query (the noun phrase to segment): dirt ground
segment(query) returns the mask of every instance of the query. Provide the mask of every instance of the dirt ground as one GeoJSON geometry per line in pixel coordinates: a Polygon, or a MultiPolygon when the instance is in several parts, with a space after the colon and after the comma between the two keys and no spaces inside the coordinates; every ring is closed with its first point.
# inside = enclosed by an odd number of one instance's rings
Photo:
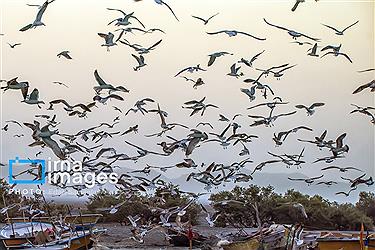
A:
{"type": "MultiPolygon", "coordinates": [[[[103,228],[107,229],[107,232],[98,237],[98,245],[97,249],[138,249],[148,249],[152,250],[161,249],[189,249],[182,247],[173,247],[165,238],[165,236],[161,229],[156,229],[146,235],[145,239],[143,244],[141,244],[131,239],[130,240],[131,234],[129,226],[122,226],[119,224],[98,224],[96,228],[103,228]]],[[[215,238],[215,235],[222,233],[238,232],[233,228],[231,229],[225,228],[211,228],[207,226],[197,226],[192,229],[199,231],[200,234],[210,237],[215,238]]],[[[251,231],[251,228],[246,231],[251,231]]]]}

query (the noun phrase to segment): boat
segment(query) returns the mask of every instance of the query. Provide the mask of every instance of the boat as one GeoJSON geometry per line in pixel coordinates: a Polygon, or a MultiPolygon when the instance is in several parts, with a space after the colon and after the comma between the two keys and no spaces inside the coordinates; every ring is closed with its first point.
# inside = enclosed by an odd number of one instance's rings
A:
{"type": "Polygon", "coordinates": [[[93,238],[97,235],[106,231],[105,229],[97,229],[93,227],[98,220],[102,215],[91,214],[89,215],[71,215],[59,220],[55,223],[50,223],[51,219],[47,217],[34,217],[31,222],[29,218],[11,218],[7,219],[7,224],[0,231],[0,250],[13,249],[29,249],[52,250],[85,250],[90,249],[93,245],[93,238]]]}
{"type": "Polygon", "coordinates": [[[257,232],[246,237],[240,237],[224,243],[220,246],[225,250],[256,250],[260,249],[269,250],[284,250],[286,249],[301,250],[314,249],[309,247],[313,244],[311,244],[313,236],[309,233],[304,233],[301,227],[297,227],[293,226],[287,227],[280,225],[274,224],[267,228],[257,231],[257,232]],[[308,240],[303,240],[304,234],[308,236],[308,240]]]}
{"type": "MultiPolygon", "coordinates": [[[[68,215],[62,218],[64,222],[72,226],[76,227],[77,230],[86,230],[96,225],[96,224],[103,215],[101,214],[78,214],[74,215],[68,215]]],[[[30,218],[20,217],[17,217],[13,218],[7,218],[6,221],[8,223],[27,222],[30,222],[30,218]]],[[[32,221],[35,222],[42,222],[49,223],[51,220],[51,218],[46,216],[36,216],[38,217],[33,217],[32,221]]]]}
{"type": "MultiPolygon", "coordinates": [[[[342,249],[349,250],[357,250],[361,249],[360,236],[360,232],[321,232],[321,236],[317,238],[318,248],[320,250],[342,249]]],[[[371,233],[364,233],[364,245],[367,246],[366,250],[375,250],[375,232],[371,233]]]]}

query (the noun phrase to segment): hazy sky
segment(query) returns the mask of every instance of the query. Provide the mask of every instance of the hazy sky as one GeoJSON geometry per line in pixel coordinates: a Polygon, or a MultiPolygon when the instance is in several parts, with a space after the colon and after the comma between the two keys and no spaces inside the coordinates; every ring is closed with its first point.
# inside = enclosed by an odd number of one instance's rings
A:
{"type": "MultiPolygon", "coordinates": [[[[325,163],[310,164],[317,158],[332,155],[328,150],[319,151],[314,145],[297,143],[297,138],[312,139],[328,129],[328,139],[335,139],[346,131],[345,141],[351,148],[345,159],[338,159],[333,165],[358,167],[370,175],[375,175],[374,148],[375,140],[374,127],[364,115],[350,113],[352,103],[362,106],[374,106],[374,95],[367,90],[355,95],[351,94],[356,87],[374,79],[374,73],[356,73],[360,70],[374,67],[374,1],[307,1],[299,6],[296,12],[290,12],[295,1],[205,0],[189,0],[167,1],[179,18],[178,23],[166,7],[157,5],[151,0],[136,3],[129,0],[57,0],[48,6],[43,18],[46,26],[23,32],[17,30],[34,20],[38,9],[25,4],[42,4],[42,1],[2,0],[1,5],[1,46],[1,79],[10,79],[18,76],[20,80],[30,82],[31,88],[39,88],[41,99],[47,103],[52,100],[62,98],[73,104],[80,102],[89,103],[95,94],[92,87],[96,85],[93,73],[96,68],[105,80],[116,85],[123,85],[131,91],[123,95],[125,102],[112,101],[105,106],[100,104],[85,120],[67,116],[61,106],[56,106],[55,111],[61,124],[58,128],[61,133],[74,133],[89,126],[111,120],[119,114],[111,108],[114,104],[126,111],[139,99],[149,97],[157,101],[168,114],[167,122],[180,122],[192,128],[200,121],[211,122],[216,128],[212,131],[206,126],[205,131],[220,133],[228,124],[217,121],[219,113],[231,118],[236,113],[244,114],[236,121],[243,126],[240,131],[260,136],[247,146],[251,152],[250,157],[255,163],[247,167],[250,171],[261,161],[272,159],[266,152],[298,154],[305,145],[305,163],[300,171],[280,164],[265,167],[264,172],[279,173],[291,173],[300,172],[307,176],[318,176],[325,163]],[[280,81],[270,76],[261,81],[270,85],[278,96],[290,104],[275,109],[275,113],[292,112],[296,104],[309,105],[314,102],[326,102],[325,106],[318,109],[312,117],[308,117],[302,109],[295,115],[277,120],[274,127],[249,127],[253,120],[247,114],[265,115],[269,112],[266,107],[249,111],[245,108],[266,101],[258,92],[256,100],[251,103],[239,89],[251,86],[242,81],[247,78],[256,78],[260,72],[242,65],[245,76],[239,79],[227,76],[230,66],[242,57],[249,59],[261,50],[266,50],[253,65],[264,68],[286,63],[298,65],[287,71],[280,81]],[[132,43],[137,43],[147,47],[162,39],[162,43],[153,51],[145,56],[147,65],[138,72],[134,72],[135,60],[131,57],[132,49],[120,43],[107,52],[97,32],[114,32],[116,26],[106,26],[109,22],[122,15],[114,11],[106,11],[106,7],[123,9],[127,13],[133,12],[148,28],[162,28],[167,34],[126,34],[125,38],[132,43]],[[306,56],[310,45],[297,46],[286,32],[267,25],[262,19],[321,39],[319,46],[342,44],[342,52],[347,53],[353,60],[352,64],[342,57],[327,56],[320,58],[306,56]],[[206,84],[195,89],[185,79],[172,77],[182,68],[198,64],[207,69],[208,54],[225,51],[235,54],[219,58],[206,72],[185,75],[195,79],[201,76],[206,84]],[[220,110],[208,109],[205,115],[189,117],[189,111],[180,108],[184,102],[195,99],[199,100],[205,96],[208,102],[219,106],[220,110]],[[287,130],[300,125],[312,127],[314,132],[301,132],[291,135],[281,147],[275,148],[272,139],[272,133],[287,130]],[[268,39],[264,41],[258,41],[246,36],[229,37],[225,34],[210,36],[205,33],[223,29],[235,29],[268,39]],[[343,28],[358,20],[358,24],[346,31],[344,36],[338,36],[321,24],[326,24],[339,28],[343,28]],[[208,17],[218,12],[220,13],[205,26],[190,15],[208,17]],[[63,50],[70,50],[73,60],[57,59],[56,54],[63,50]],[[54,80],[68,84],[69,88],[51,84],[54,80]],[[23,43],[14,49],[8,47],[8,43],[23,43]]],[[[121,122],[113,131],[124,130],[136,124],[140,126],[140,133],[103,141],[105,145],[115,147],[118,153],[136,154],[135,150],[123,143],[125,139],[149,149],[161,150],[155,145],[166,138],[145,138],[144,135],[160,131],[159,118],[156,114],[141,115],[132,113],[127,116],[121,115],[121,122]]],[[[27,147],[32,141],[30,129],[10,126],[9,132],[1,132],[1,162],[6,162],[16,156],[32,158],[41,149],[27,147]],[[26,134],[21,138],[13,138],[16,133],[26,134]]],[[[5,125],[6,120],[14,119],[23,122],[33,122],[35,114],[51,114],[46,104],[41,109],[21,103],[20,91],[8,91],[1,94],[1,127],[5,125]]],[[[240,145],[226,149],[215,143],[208,143],[195,150],[191,156],[196,162],[209,164],[213,161],[226,164],[245,159],[237,154],[242,150],[240,145]]],[[[148,156],[136,162],[119,162],[120,166],[135,169],[144,167],[146,163],[163,166],[177,163],[184,159],[184,153],[179,151],[168,158],[148,156]]],[[[185,138],[189,131],[178,128],[168,134],[178,138],[185,138]]],[[[179,169],[167,172],[166,176],[173,178],[191,172],[179,169]]],[[[325,173],[325,180],[340,180],[336,171],[325,173]]],[[[40,157],[54,157],[49,149],[45,149],[40,157]]],[[[347,177],[357,177],[359,173],[348,173],[347,177]]],[[[331,195],[331,190],[320,193],[325,196],[331,195]]],[[[131,27],[140,27],[135,21],[131,27]]],[[[296,183],[290,182],[291,189],[296,183]]],[[[148,108],[156,108],[155,103],[148,108]]],[[[81,158],[76,153],[73,158],[81,158]]]]}

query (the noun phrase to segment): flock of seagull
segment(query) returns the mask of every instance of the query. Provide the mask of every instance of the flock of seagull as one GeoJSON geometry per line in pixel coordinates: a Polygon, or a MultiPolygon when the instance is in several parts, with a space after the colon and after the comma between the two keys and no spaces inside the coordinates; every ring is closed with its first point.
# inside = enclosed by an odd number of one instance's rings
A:
{"type": "MultiPolygon", "coordinates": [[[[254,164],[250,157],[249,144],[254,140],[260,139],[258,135],[246,133],[246,127],[262,126],[266,129],[276,125],[276,120],[291,118],[301,110],[306,111],[307,116],[313,116],[317,112],[324,112],[325,102],[298,104],[285,113],[277,111],[280,106],[289,107],[289,103],[275,93],[271,85],[266,83],[268,75],[279,81],[289,70],[298,69],[297,65],[283,64],[260,68],[256,66],[257,61],[262,59],[264,50],[249,58],[243,57],[235,61],[231,66],[227,75],[248,84],[250,88],[240,88],[239,91],[248,97],[249,112],[264,107],[268,111],[262,115],[245,114],[239,113],[230,117],[220,114],[217,120],[226,125],[220,131],[213,123],[202,121],[206,113],[215,110],[220,110],[219,106],[210,102],[210,98],[206,96],[184,102],[182,106],[182,112],[186,111],[188,116],[198,121],[196,127],[191,128],[182,123],[171,121],[165,108],[160,102],[149,97],[140,98],[127,110],[121,106],[130,90],[120,84],[110,83],[105,75],[96,70],[91,73],[95,82],[92,99],[81,103],[72,103],[64,99],[46,101],[39,98],[39,90],[31,87],[28,81],[15,78],[1,81],[6,83],[2,87],[4,99],[12,91],[21,91],[23,104],[38,106],[38,111],[45,111],[45,114],[35,114],[35,120],[31,122],[22,122],[15,120],[6,120],[1,133],[6,133],[14,126],[21,129],[28,128],[32,139],[29,146],[41,149],[34,157],[41,155],[44,150],[51,150],[58,159],[76,160],[78,155],[84,155],[81,159],[85,172],[110,173],[120,168],[121,162],[136,162],[151,155],[159,157],[168,157],[178,151],[183,151],[186,157],[173,165],[159,166],[149,163],[142,169],[122,173],[115,188],[130,196],[136,192],[147,192],[161,186],[173,193],[177,192],[175,186],[163,180],[162,173],[176,169],[184,169],[189,173],[186,182],[198,182],[203,184],[206,192],[229,183],[246,183],[252,181],[255,174],[272,165],[282,165],[288,168],[295,167],[299,169],[308,163],[303,159],[306,152],[304,147],[300,152],[279,154],[268,152],[270,159],[254,164]],[[101,106],[109,103],[114,104],[113,109],[119,114],[113,120],[82,129],[72,134],[60,132],[58,126],[62,123],[52,111],[61,106],[68,116],[83,119],[90,115],[100,112],[101,106]],[[149,145],[145,148],[127,140],[126,136],[131,133],[137,134],[141,124],[136,124],[123,131],[117,129],[123,118],[131,114],[146,116],[158,116],[161,120],[154,133],[142,136],[158,138],[161,142],[156,145],[149,145]],[[203,150],[207,143],[216,143],[224,148],[240,146],[240,160],[231,164],[219,163],[197,163],[193,158],[195,150],[203,150]],[[124,148],[104,147],[104,141],[112,138],[119,138],[124,141],[124,148]],[[172,137],[169,133],[177,128],[186,131],[186,136],[179,138],[172,137]],[[249,124],[239,123],[238,117],[249,117],[249,124]],[[247,77],[244,69],[251,70],[254,76],[247,77]],[[153,172],[159,173],[154,177],[148,177],[153,172]],[[258,98],[264,101],[253,104],[258,98]],[[245,168],[251,171],[245,173],[245,168]],[[87,145],[94,142],[94,146],[87,145]]],[[[298,126],[285,131],[275,132],[272,139],[276,147],[281,147],[286,140],[293,140],[292,135],[304,130],[316,135],[312,138],[294,140],[302,145],[313,144],[327,154],[314,161],[327,164],[318,176],[302,178],[287,178],[292,182],[305,182],[308,186],[312,184],[330,186],[338,184],[337,180],[323,180],[325,172],[336,171],[340,174],[351,171],[358,172],[359,177],[352,179],[341,175],[342,181],[348,182],[348,191],[342,191],[335,194],[347,196],[360,185],[370,186],[374,184],[373,178],[355,166],[344,167],[337,165],[335,160],[345,158],[350,146],[345,143],[346,132],[336,138],[326,130],[322,132],[306,126],[298,126]]],[[[147,66],[146,57],[162,43],[163,39],[146,46],[130,43],[125,37],[127,33],[137,32],[144,34],[155,32],[165,36],[166,32],[158,28],[147,28],[133,12],[126,12],[120,9],[108,8],[108,11],[118,12],[119,17],[109,22],[109,26],[114,25],[117,30],[97,34],[105,41],[101,45],[110,52],[110,48],[121,44],[133,50],[132,57],[137,61],[133,71],[138,71],[147,66]]],[[[343,57],[350,63],[354,63],[348,54],[341,51],[341,45],[325,45],[320,49],[321,39],[275,24],[264,17],[264,24],[272,29],[286,32],[298,46],[311,46],[306,56],[319,57],[333,56],[339,58],[343,57]]],[[[203,77],[195,79],[190,76],[198,72],[204,74],[214,64],[219,64],[221,57],[234,55],[228,51],[218,51],[208,55],[208,65],[201,63],[176,70],[175,80],[182,79],[193,84],[194,90],[205,84],[203,77]]],[[[160,226],[168,226],[171,215],[177,215],[176,223],[181,225],[181,218],[192,203],[205,193],[200,194],[178,191],[190,196],[191,200],[186,206],[163,209],[152,207],[160,212],[160,226]]],[[[38,9],[35,20],[20,29],[21,32],[28,32],[45,25],[42,20],[46,11],[57,0],[47,0],[41,5],[37,5],[38,9]]],[[[247,32],[234,30],[207,31],[207,35],[243,36],[261,42],[267,39],[247,32]]],[[[134,228],[133,232],[135,240],[142,242],[145,235],[154,227],[136,224],[139,218],[129,218],[134,228]]],[[[352,103],[354,109],[349,113],[367,116],[370,121],[369,126],[375,125],[374,107],[363,107],[352,103]]],[[[359,85],[352,93],[366,95],[375,93],[375,80],[359,85]]],[[[78,197],[87,195],[84,185],[70,185],[66,183],[54,183],[56,187],[63,189],[75,189],[78,197]]],[[[356,21],[341,30],[323,23],[323,26],[334,31],[336,35],[341,36],[360,22],[356,21]]],[[[206,18],[191,16],[206,26],[220,17],[220,12],[206,18]]],[[[156,4],[166,6],[175,21],[181,21],[168,3],[161,0],[155,0],[156,4]]],[[[69,50],[63,50],[56,56],[62,60],[74,60],[69,50]]],[[[40,166],[34,165],[26,172],[40,179],[40,166]]],[[[203,205],[202,210],[207,213],[207,222],[211,227],[219,215],[211,215],[203,205]]],[[[116,213],[123,202],[117,205],[102,210],[111,213],[116,213]]],[[[69,89],[68,83],[54,81],[52,83],[69,89]]],[[[374,68],[357,71],[361,74],[372,73],[374,68]]],[[[293,11],[305,0],[297,0],[292,10],[293,11]]],[[[21,43],[8,44],[11,49],[16,49],[21,43]]],[[[27,135],[25,130],[23,134],[15,134],[14,138],[27,135]]]]}

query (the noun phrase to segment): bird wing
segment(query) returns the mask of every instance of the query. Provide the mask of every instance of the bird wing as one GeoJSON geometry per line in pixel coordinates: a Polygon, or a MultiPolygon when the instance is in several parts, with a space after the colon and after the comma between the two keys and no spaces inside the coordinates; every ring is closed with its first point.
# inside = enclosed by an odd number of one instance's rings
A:
{"type": "Polygon", "coordinates": [[[362,91],[371,85],[372,82],[370,82],[368,83],[360,86],[352,93],[354,94],[358,93],[362,91]]]}
{"type": "Polygon", "coordinates": [[[343,134],[339,136],[336,140],[336,146],[339,148],[343,147],[343,140],[346,136],[346,133],[343,133],[343,134]]]}
{"type": "Polygon", "coordinates": [[[160,40],[147,49],[147,50],[151,50],[161,43],[162,41],[162,39],[160,39],[160,40]]]}
{"type": "Polygon", "coordinates": [[[324,106],[326,104],[324,103],[314,103],[308,108],[312,109],[316,107],[324,106]]]}
{"type": "Polygon", "coordinates": [[[328,166],[330,167],[325,167],[321,169],[323,171],[331,169],[340,169],[340,167],[334,166],[328,166]]]}
{"type": "Polygon", "coordinates": [[[286,31],[290,31],[290,30],[284,27],[275,25],[270,23],[264,18],[263,19],[266,23],[267,24],[271,26],[275,27],[279,29],[281,29],[286,31]]]}
{"type": "Polygon", "coordinates": [[[30,100],[38,100],[39,96],[39,92],[38,89],[34,88],[34,89],[31,93],[29,97],[30,100]]]}
{"type": "Polygon", "coordinates": [[[359,20],[355,22],[344,29],[343,28],[342,33],[345,31],[359,22],[359,20]]]}
{"type": "Polygon", "coordinates": [[[106,85],[105,81],[100,77],[98,71],[96,70],[95,69],[94,74],[95,78],[99,85],[101,86],[106,85]]]}
{"type": "Polygon", "coordinates": [[[323,24],[322,25],[333,30],[337,32],[341,32],[340,31],[336,29],[336,28],[329,25],[323,24]]]}
{"type": "Polygon", "coordinates": [[[115,94],[111,94],[107,97],[109,98],[113,98],[121,101],[124,101],[123,97],[120,96],[115,94]]]}
{"type": "MultiPolygon", "coordinates": [[[[145,28],[146,28],[144,24],[136,17],[132,15],[131,18],[135,18],[133,19],[137,20],[138,23],[141,24],[142,27],[145,28]]],[[[134,28],[133,27],[133,29],[134,29],[134,28]]]]}
{"type": "Polygon", "coordinates": [[[218,15],[220,13],[217,13],[211,16],[206,20],[207,22],[213,18],[214,17],[218,15]]]}
{"type": "Polygon", "coordinates": [[[349,56],[347,54],[343,53],[339,53],[339,55],[341,55],[348,59],[352,64],[353,62],[349,56]]]}
{"type": "Polygon", "coordinates": [[[136,55],[132,54],[131,54],[133,58],[135,58],[137,61],[140,66],[142,63],[142,62],[141,58],[136,55]]]}
{"type": "Polygon", "coordinates": [[[239,31],[236,32],[239,34],[241,34],[249,36],[257,40],[262,40],[262,41],[267,39],[265,38],[260,38],[245,32],[239,31]]]}
{"type": "MultiPolygon", "coordinates": [[[[194,16],[192,15],[193,18],[203,21],[205,24],[206,22],[206,20],[200,17],[196,16],[194,16]]],[[[207,19],[207,21],[208,21],[208,20],[207,19]]]]}
{"type": "Polygon", "coordinates": [[[323,173],[322,175],[321,175],[317,177],[314,177],[308,179],[310,180],[316,180],[324,177],[323,173]]]}
{"type": "Polygon", "coordinates": [[[296,0],[295,4],[294,5],[291,10],[292,11],[294,12],[297,8],[299,4],[301,1],[300,0],[296,0]]]}
{"type": "Polygon", "coordinates": [[[39,10],[36,17],[35,21],[41,21],[43,15],[49,3],[48,1],[49,0],[45,1],[39,10]]]}
{"type": "Polygon", "coordinates": [[[214,35],[222,33],[225,33],[227,31],[225,30],[220,30],[222,31],[210,32],[205,32],[210,35],[214,35]]]}
{"type": "Polygon", "coordinates": [[[304,105],[296,105],[295,107],[299,109],[307,109],[305,110],[309,109],[304,105]]]}
{"type": "Polygon", "coordinates": [[[186,67],[188,68],[185,68],[179,71],[175,76],[176,77],[190,68],[191,67],[186,67]]]}
{"type": "Polygon", "coordinates": [[[123,11],[119,9],[107,8],[107,10],[112,10],[121,12],[125,17],[126,15],[127,14],[123,11]]]}
{"type": "Polygon", "coordinates": [[[163,4],[169,9],[176,19],[178,22],[179,20],[174,12],[170,6],[163,1],[161,1],[162,3],[163,4]]]}
{"type": "Polygon", "coordinates": [[[309,36],[302,33],[301,34],[300,32],[301,36],[305,37],[314,41],[318,41],[321,39],[317,38],[314,38],[309,36]]]}
{"type": "Polygon", "coordinates": [[[212,65],[215,61],[216,60],[216,56],[212,54],[212,56],[211,54],[208,62],[208,67],[212,65]]]}

